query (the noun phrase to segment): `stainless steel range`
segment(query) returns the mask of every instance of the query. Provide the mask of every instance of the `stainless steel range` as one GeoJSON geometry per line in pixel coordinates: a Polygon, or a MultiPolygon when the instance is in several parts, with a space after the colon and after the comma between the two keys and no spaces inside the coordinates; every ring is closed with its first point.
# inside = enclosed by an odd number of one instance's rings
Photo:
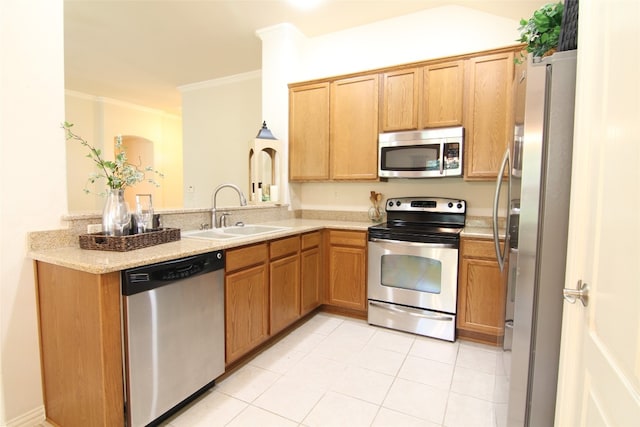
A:
{"type": "Polygon", "coordinates": [[[386,202],[387,222],[369,227],[368,258],[368,323],[451,341],[455,340],[459,237],[465,223],[466,211],[466,201],[457,199],[426,197],[389,198],[386,202]]]}

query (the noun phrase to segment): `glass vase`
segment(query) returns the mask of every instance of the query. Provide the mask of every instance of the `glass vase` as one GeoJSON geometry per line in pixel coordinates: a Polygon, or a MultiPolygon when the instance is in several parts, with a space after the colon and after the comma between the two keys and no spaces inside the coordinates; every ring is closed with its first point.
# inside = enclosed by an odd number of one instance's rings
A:
{"type": "Polygon", "coordinates": [[[130,230],[130,213],[127,203],[124,198],[124,190],[120,189],[108,189],[102,217],[103,232],[107,235],[112,236],[121,236],[128,235],[130,230]]]}

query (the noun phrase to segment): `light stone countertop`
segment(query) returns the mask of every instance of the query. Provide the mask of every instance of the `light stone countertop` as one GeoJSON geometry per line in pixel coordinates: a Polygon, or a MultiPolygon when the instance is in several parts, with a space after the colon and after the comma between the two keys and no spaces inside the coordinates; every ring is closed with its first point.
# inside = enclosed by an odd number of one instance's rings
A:
{"type": "MultiPolygon", "coordinates": [[[[102,274],[194,255],[256,243],[326,228],[365,231],[374,223],[367,221],[337,220],[329,219],[286,219],[274,221],[260,222],[260,224],[288,227],[288,229],[271,233],[219,241],[198,239],[182,237],[180,240],[126,252],[89,250],[79,248],[77,234],[70,230],[59,232],[44,233],[47,239],[51,240],[49,249],[45,246],[32,249],[27,254],[32,259],[95,274],[102,274]]],[[[466,226],[460,235],[463,237],[493,239],[493,234],[489,219],[482,217],[477,218],[469,218],[466,226]]],[[[504,224],[501,224],[500,236],[504,237],[504,224]]]]}
{"type": "Polygon", "coordinates": [[[299,219],[285,220],[266,222],[259,224],[289,227],[288,229],[271,233],[220,241],[197,239],[184,237],[177,241],[125,252],[92,250],[81,249],[77,246],[64,246],[48,249],[31,250],[27,255],[32,259],[95,274],[102,274],[127,269],[209,252],[241,246],[327,228],[364,231],[373,224],[369,222],[299,219]]]}
{"type": "MultiPolygon", "coordinates": [[[[461,237],[473,237],[478,238],[493,239],[493,227],[473,226],[466,226],[461,233],[461,237]]],[[[504,238],[504,229],[500,229],[500,234],[501,238],[504,238]]]]}

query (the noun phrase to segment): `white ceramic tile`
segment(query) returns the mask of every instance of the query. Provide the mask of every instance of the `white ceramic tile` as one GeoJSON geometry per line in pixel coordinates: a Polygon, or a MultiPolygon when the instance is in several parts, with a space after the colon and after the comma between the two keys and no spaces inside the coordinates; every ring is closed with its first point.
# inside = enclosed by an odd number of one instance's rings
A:
{"type": "Polygon", "coordinates": [[[345,372],[344,376],[335,383],[330,390],[379,405],[383,402],[394,380],[392,376],[355,366],[349,366],[345,372]]]}
{"type": "Polygon", "coordinates": [[[254,358],[249,363],[250,365],[262,368],[276,373],[283,374],[289,370],[307,354],[289,347],[275,345],[264,351],[254,358]]]}
{"type": "Polygon", "coordinates": [[[254,405],[279,415],[297,422],[301,422],[321,398],[324,394],[325,390],[315,387],[310,384],[301,384],[286,377],[282,377],[252,403],[254,405]]]}
{"type": "Polygon", "coordinates": [[[370,344],[362,348],[359,353],[349,359],[349,363],[358,366],[376,371],[382,373],[395,376],[398,372],[404,361],[406,356],[404,354],[373,346],[370,344]]]}
{"type": "Polygon", "coordinates": [[[490,374],[459,366],[456,366],[451,387],[451,391],[457,393],[466,395],[492,402],[495,384],[495,376],[490,374]]]}
{"type": "Polygon", "coordinates": [[[454,370],[454,365],[449,364],[413,356],[408,356],[404,362],[398,374],[399,378],[410,380],[433,386],[448,391],[450,388],[454,370]]]}
{"type": "Polygon", "coordinates": [[[495,427],[496,423],[494,412],[493,403],[471,397],[457,394],[458,393],[450,393],[444,423],[444,427],[495,427]]]}
{"type": "Polygon", "coordinates": [[[507,419],[508,403],[494,403],[494,412],[496,420],[496,427],[507,427],[507,419]]]}
{"type": "Polygon", "coordinates": [[[382,407],[379,411],[371,427],[440,427],[440,424],[434,423],[389,409],[382,407]]]}
{"type": "Polygon", "coordinates": [[[414,342],[408,354],[415,356],[450,364],[455,364],[458,352],[459,344],[458,342],[450,342],[431,338],[421,337],[417,337],[414,342]]]}
{"type": "Polygon", "coordinates": [[[251,402],[273,384],[280,376],[280,375],[270,371],[250,365],[246,365],[216,385],[216,391],[226,394],[247,402],[251,402]]]}
{"type": "Polygon", "coordinates": [[[307,333],[316,333],[324,335],[328,335],[332,332],[344,321],[343,317],[322,313],[318,313],[298,328],[296,329],[303,331],[307,333]]]}
{"type": "Polygon", "coordinates": [[[369,342],[368,345],[404,354],[408,353],[416,338],[413,334],[379,328],[376,328],[375,333],[369,342]]]}
{"type": "Polygon", "coordinates": [[[356,357],[364,347],[366,345],[366,341],[361,339],[355,339],[343,336],[332,334],[317,345],[313,352],[313,354],[337,361],[348,363],[356,357]]]}
{"type": "Polygon", "coordinates": [[[304,425],[311,427],[325,427],[330,426],[335,427],[342,426],[347,427],[370,426],[378,410],[378,406],[361,400],[337,393],[331,392],[327,392],[324,396],[313,409],[303,422],[304,425]]]}
{"type": "Polygon", "coordinates": [[[247,403],[227,395],[215,391],[210,393],[204,398],[191,405],[174,417],[168,420],[168,426],[175,427],[207,427],[224,426],[249,405],[247,403]]]}
{"type": "Polygon", "coordinates": [[[388,394],[383,403],[383,407],[394,410],[439,424],[443,421],[448,394],[448,392],[428,385],[412,381],[397,378],[394,382],[388,394]]]}
{"type": "Polygon", "coordinates": [[[503,375],[510,376],[512,351],[504,351],[497,354],[497,358],[496,367],[496,375],[503,375]]]}
{"type": "Polygon", "coordinates": [[[284,375],[293,382],[302,385],[308,384],[321,389],[326,390],[344,375],[347,367],[345,363],[339,362],[320,356],[314,354],[310,354],[304,358],[284,375]]]}
{"type": "Polygon", "coordinates": [[[217,385],[209,392],[162,425],[168,427],[192,427],[226,425],[237,427],[254,426],[387,426],[502,427],[506,425],[506,408],[510,354],[498,348],[461,341],[453,343],[372,326],[363,321],[326,313],[319,313],[217,385]]]}
{"type": "Polygon", "coordinates": [[[247,427],[251,426],[270,427],[295,427],[299,424],[297,423],[257,407],[253,406],[250,406],[243,411],[226,426],[231,427],[247,427]]]}
{"type": "Polygon", "coordinates": [[[498,352],[495,350],[485,346],[481,347],[477,344],[473,345],[470,343],[464,343],[460,345],[456,365],[476,370],[490,374],[495,374],[497,362],[498,352]]]}
{"type": "Polygon", "coordinates": [[[305,330],[296,329],[279,341],[274,347],[282,346],[290,348],[294,350],[307,353],[313,351],[321,341],[322,342],[328,335],[317,333],[303,331],[305,330]]]}
{"type": "Polygon", "coordinates": [[[495,375],[495,383],[493,397],[492,401],[495,403],[507,403],[508,401],[509,387],[509,383],[507,377],[502,375],[495,375]]]}
{"type": "Polygon", "coordinates": [[[354,319],[349,319],[342,322],[330,335],[330,337],[336,337],[364,343],[368,342],[374,334],[375,330],[365,322],[354,319]]]}

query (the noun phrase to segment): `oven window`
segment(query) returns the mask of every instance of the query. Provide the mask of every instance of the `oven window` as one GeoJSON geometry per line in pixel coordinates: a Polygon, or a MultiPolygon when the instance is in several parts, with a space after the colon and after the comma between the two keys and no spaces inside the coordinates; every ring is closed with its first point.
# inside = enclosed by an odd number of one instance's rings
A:
{"type": "Polygon", "coordinates": [[[442,262],[437,260],[418,256],[408,255],[383,255],[381,259],[381,284],[384,286],[414,290],[436,294],[440,294],[442,286],[442,262]]]}

